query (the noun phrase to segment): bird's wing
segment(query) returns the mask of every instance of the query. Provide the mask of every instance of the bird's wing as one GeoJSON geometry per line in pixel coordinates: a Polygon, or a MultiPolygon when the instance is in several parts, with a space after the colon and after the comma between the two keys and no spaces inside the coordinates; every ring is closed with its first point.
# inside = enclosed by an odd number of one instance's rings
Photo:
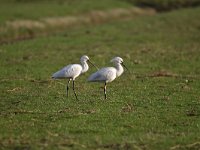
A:
{"type": "Polygon", "coordinates": [[[55,73],[54,73],[52,77],[57,79],[62,78],[70,78],[75,76],[79,76],[81,72],[82,67],[78,64],[71,64],[69,65],[68,65],[55,73]]]}
{"type": "Polygon", "coordinates": [[[82,68],[81,65],[77,64],[75,64],[71,65],[70,66],[68,65],[66,69],[65,67],[65,76],[68,77],[76,77],[80,75],[81,73],[82,68]]]}
{"type": "Polygon", "coordinates": [[[102,75],[98,73],[100,72],[96,72],[91,75],[90,76],[88,79],[88,81],[92,82],[99,81],[103,81],[101,82],[106,81],[106,78],[104,76],[100,76],[102,75]]]}
{"type": "Polygon", "coordinates": [[[64,76],[64,74],[62,69],[58,71],[53,74],[52,77],[54,79],[64,78],[63,74],[64,76]]]}
{"type": "Polygon", "coordinates": [[[96,72],[91,75],[88,79],[88,81],[93,82],[97,81],[102,82],[109,80],[114,80],[112,79],[116,77],[116,69],[115,69],[112,67],[106,67],[108,68],[103,68],[96,72]]]}

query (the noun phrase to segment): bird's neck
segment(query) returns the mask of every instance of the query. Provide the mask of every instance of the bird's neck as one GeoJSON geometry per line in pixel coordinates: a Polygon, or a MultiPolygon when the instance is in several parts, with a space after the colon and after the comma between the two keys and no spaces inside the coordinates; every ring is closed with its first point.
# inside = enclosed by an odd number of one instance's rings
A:
{"type": "Polygon", "coordinates": [[[89,67],[86,61],[83,61],[82,63],[81,61],[82,71],[81,73],[86,73],[84,72],[88,71],[89,67]]]}
{"type": "Polygon", "coordinates": [[[121,75],[124,71],[124,70],[121,64],[120,63],[116,63],[118,64],[115,64],[115,67],[117,71],[117,77],[121,75]]]}

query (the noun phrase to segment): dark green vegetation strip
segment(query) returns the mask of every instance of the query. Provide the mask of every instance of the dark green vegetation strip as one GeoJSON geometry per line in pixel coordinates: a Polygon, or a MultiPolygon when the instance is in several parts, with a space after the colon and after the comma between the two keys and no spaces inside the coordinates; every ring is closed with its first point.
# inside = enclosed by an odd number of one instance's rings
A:
{"type": "Polygon", "coordinates": [[[196,7],[200,5],[200,0],[126,0],[129,2],[134,3],[132,4],[144,7],[152,7],[159,11],[167,11],[180,8],[189,7],[196,7]]]}
{"type": "Polygon", "coordinates": [[[0,46],[0,98],[0,149],[98,149],[199,149],[200,117],[200,79],[199,81],[200,67],[200,25],[199,21],[200,15],[200,8],[195,9],[187,9],[164,14],[160,14],[155,16],[138,18],[134,20],[118,21],[102,25],[83,27],[78,27],[72,30],[66,30],[56,36],[52,37],[38,38],[33,40],[0,46]],[[126,72],[118,79],[114,82],[108,85],[108,100],[103,100],[103,92],[99,84],[90,84],[85,82],[87,78],[95,69],[93,68],[87,73],[77,79],[76,86],[80,100],[76,102],[72,92],[68,100],[65,95],[66,81],[54,81],[50,80],[51,74],[66,64],[79,62],[79,57],[84,54],[88,54],[92,60],[100,67],[105,66],[110,66],[109,61],[112,57],[117,55],[123,58],[131,73],[126,72]]]}

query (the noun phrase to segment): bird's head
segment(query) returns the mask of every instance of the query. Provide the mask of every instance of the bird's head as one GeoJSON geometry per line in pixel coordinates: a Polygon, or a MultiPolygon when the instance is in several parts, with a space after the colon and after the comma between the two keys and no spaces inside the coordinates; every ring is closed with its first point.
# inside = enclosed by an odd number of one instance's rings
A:
{"type": "Polygon", "coordinates": [[[98,67],[95,65],[90,61],[88,56],[87,55],[83,55],[81,58],[80,62],[81,60],[81,63],[85,62],[84,63],[88,61],[91,65],[93,65],[98,71],[98,67]]]}
{"type": "Polygon", "coordinates": [[[84,62],[89,60],[89,57],[87,55],[83,55],[81,58],[81,62],[84,62]]]}
{"type": "Polygon", "coordinates": [[[128,70],[126,71],[129,71],[127,67],[124,65],[123,60],[121,57],[115,57],[110,61],[115,64],[120,64],[128,70]]]}
{"type": "Polygon", "coordinates": [[[121,63],[120,64],[124,63],[123,62],[123,59],[120,57],[115,57],[110,61],[115,64],[121,63]]]}

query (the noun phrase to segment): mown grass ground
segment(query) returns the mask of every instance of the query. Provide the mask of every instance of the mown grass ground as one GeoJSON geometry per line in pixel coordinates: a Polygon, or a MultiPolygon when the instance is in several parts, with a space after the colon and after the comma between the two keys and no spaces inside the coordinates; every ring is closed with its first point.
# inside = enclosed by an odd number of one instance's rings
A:
{"type": "Polygon", "coordinates": [[[14,43],[0,46],[0,83],[0,111],[0,145],[2,149],[122,149],[199,149],[200,145],[200,140],[199,136],[200,130],[200,80],[200,60],[199,56],[200,52],[200,23],[198,18],[200,17],[200,8],[193,9],[185,9],[168,13],[159,14],[151,17],[143,17],[125,21],[117,21],[101,25],[74,28],[63,32],[53,36],[14,43]],[[65,94],[66,80],[56,81],[50,80],[51,74],[67,64],[79,62],[79,57],[84,54],[89,55],[92,61],[100,67],[113,65],[108,62],[113,56],[121,56],[128,67],[131,73],[126,72],[114,82],[108,85],[108,99],[104,101],[102,85],[98,84],[91,84],[86,82],[87,76],[96,70],[92,67],[88,72],[77,79],[76,84],[79,100],[75,100],[72,91],[68,100],[65,94]]]}

